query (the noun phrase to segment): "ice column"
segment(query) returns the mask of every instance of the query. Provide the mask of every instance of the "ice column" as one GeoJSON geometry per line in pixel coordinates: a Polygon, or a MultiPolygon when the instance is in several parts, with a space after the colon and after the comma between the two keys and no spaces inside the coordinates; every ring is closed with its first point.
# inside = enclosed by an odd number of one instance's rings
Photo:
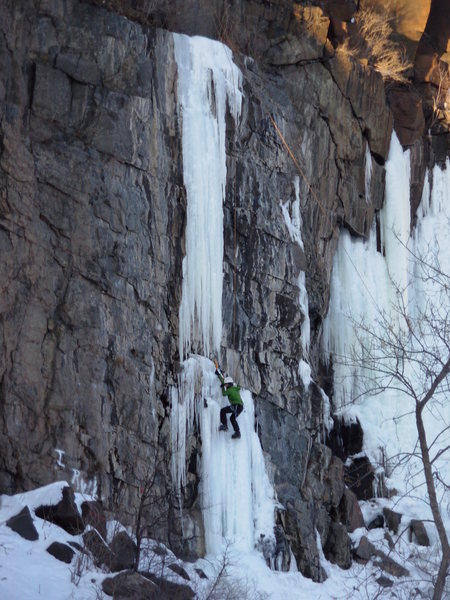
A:
{"type": "Polygon", "coordinates": [[[241,73],[232,61],[231,51],[223,44],[205,38],[174,34],[174,44],[178,73],[177,93],[179,114],[182,122],[183,177],[187,195],[186,252],[182,267],[182,297],[179,314],[179,351],[181,361],[193,349],[206,355],[219,349],[222,331],[223,232],[223,203],[226,183],[225,120],[227,104],[236,121],[240,113],[242,96],[240,89],[241,73]]]}

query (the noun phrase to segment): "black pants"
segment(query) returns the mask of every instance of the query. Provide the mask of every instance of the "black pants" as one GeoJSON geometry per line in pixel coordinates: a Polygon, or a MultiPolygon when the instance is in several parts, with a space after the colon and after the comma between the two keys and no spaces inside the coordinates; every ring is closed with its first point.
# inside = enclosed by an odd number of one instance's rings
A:
{"type": "Polygon", "coordinates": [[[235,432],[239,432],[239,427],[236,419],[240,414],[243,410],[243,405],[235,404],[222,408],[220,412],[220,420],[222,425],[227,426],[226,414],[231,413],[230,421],[232,425],[235,432]]]}

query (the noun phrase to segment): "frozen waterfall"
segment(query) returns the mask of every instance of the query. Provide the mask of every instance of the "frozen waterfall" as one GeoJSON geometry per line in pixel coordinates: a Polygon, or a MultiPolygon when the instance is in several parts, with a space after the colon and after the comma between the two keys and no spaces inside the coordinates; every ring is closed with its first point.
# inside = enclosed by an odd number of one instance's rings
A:
{"type": "Polygon", "coordinates": [[[227,104],[235,120],[239,117],[242,99],[240,88],[241,74],[233,62],[231,51],[224,45],[205,38],[174,34],[175,57],[178,70],[178,84],[177,89],[179,114],[182,122],[183,179],[187,195],[186,252],[183,262],[183,282],[180,315],[179,353],[181,361],[194,347],[208,356],[211,351],[218,353],[222,331],[223,232],[223,203],[226,183],[225,118],[227,104]]]}
{"type": "MultiPolygon", "coordinates": [[[[389,388],[378,393],[381,384],[390,383],[381,379],[380,371],[370,369],[370,360],[364,361],[364,353],[374,349],[373,334],[385,335],[387,324],[404,339],[412,351],[421,351],[408,329],[408,319],[414,320],[424,310],[448,316],[450,301],[448,287],[439,286],[433,278],[426,280],[420,277],[421,257],[448,275],[450,271],[450,164],[448,160],[445,171],[437,166],[427,175],[421,204],[417,212],[418,222],[411,235],[409,194],[410,180],[409,151],[404,152],[394,133],[386,167],[386,187],[385,204],[380,215],[380,237],[378,245],[375,224],[368,240],[352,238],[348,232],[342,231],[333,265],[329,311],[323,327],[324,358],[333,360],[335,408],[348,420],[359,419],[364,431],[364,449],[373,464],[387,463],[392,486],[399,490],[416,487],[414,494],[425,497],[421,464],[417,457],[402,462],[399,458],[415,450],[417,439],[414,412],[414,402],[405,390],[389,388]],[[405,320],[396,308],[401,301],[408,316],[405,320]],[[356,353],[360,360],[353,360],[356,353]]],[[[426,411],[425,418],[429,441],[435,440],[434,452],[450,443],[450,432],[446,431],[438,437],[448,419],[448,410],[438,394],[426,411]]],[[[405,374],[418,390],[424,385],[418,365],[404,361],[405,374]]],[[[421,332],[421,342],[436,351],[440,351],[425,323],[417,324],[421,332]]],[[[435,465],[444,481],[450,481],[449,463],[442,458],[435,465]]],[[[383,357],[383,352],[375,348],[380,357],[380,365],[396,357],[383,357]]]]}
{"type": "Polygon", "coordinates": [[[220,407],[229,404],[222,396],[219,382],[214,373],[214,365],[207,357],[212,353],[218,355],[222,333],[223,239],[223,203],[226,183],[225,120],[227,105],[236,122],[239,117],[242,98],[240,90],[241,74],[232,61],[231,51],[221,43],[203,38],[174,34],[175,56],[178,69],[178,107],[182,125],[183,176],[187,194],[186,253],[183,263],[182,299],[179,314],[180,329],[179,347],[182,366],[177,385],[171,388],[172,478],[178,488],[186,483],[186,465],[187,447],[196,428],[201,435],[201,452],[197,467],[200,477],[200,494],[207,554],[219,554],[227,542],[242,550],[253,550],[262,534],[269,538],[273,535],[275,501],[273,489],[266,474],[263,454],[255,427],[254,406],[250,391],[241,392],[245,408],[239,419],[242,438],[232,441],[230,433],[218,432],[220,407]]]}

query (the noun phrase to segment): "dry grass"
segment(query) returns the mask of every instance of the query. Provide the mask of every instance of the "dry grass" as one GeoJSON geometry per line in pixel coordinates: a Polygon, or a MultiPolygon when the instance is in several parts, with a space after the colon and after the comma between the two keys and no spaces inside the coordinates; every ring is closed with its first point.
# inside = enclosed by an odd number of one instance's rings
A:
{"type": "Polygon", "coordinates": [[[380,73],[384,80],[391,81],[408,82],[405,73],[413,66],[408,60],[404,49],[401,45],[391,39],[392,30],[389,16],[378,12],[374,8],[366,7],[355,13],[356,33],[336,49],[351,57],[361,60],[366,59],[367,63],[380,73]]]}
{"type": "Polygon", "coordinates": [[[430,125],[432,127],[438,123],[450,123],[450,69],[446,63],[440,63],[439,68],[436,88],[433,95],[432,108],[432,115],[430,125]]]}

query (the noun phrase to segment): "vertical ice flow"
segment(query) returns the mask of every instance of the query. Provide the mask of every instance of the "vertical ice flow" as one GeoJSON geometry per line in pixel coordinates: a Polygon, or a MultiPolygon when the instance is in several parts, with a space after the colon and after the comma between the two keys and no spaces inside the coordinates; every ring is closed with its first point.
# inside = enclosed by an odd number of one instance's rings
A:
{"type": "Polygon", "coordinates": [[[263,453],[254,426],[254,405],[250,392],[242,390],[245,409],[238,419],[242,436],[239,441],[231,440],[231,433],[218,432],[220,407],[229,403],[222,396],[212,362],[206,356],[220,347],[222,320],[223,204],[226,180],[225,117],[227,103],[234,118],[238,118],[241,105],[240,72],[233,63],[230,50],[220,43],[202,38],[174,34],[175,54],[178,70],[178,100],[182,126],[183,174],[187,195],[186,253],[183,263],[182,300],[179,313],[180,329],[179,349],[182,366],[177,385],[171,388],[172,477],[177,487],[185,485],[187,446],[196,430],[200,432],[201,450],[197,466],[200,477],[200,494],[207,554],[217,554],[222,551],[225,540],[244,550],[252,550],[261,535],[273,536],[275,497],[266,473],[263,453]],[[200,354],[190,354],[194,350],[200,354]]]}
{"type": "Polygon", "coordinates": [[[236,121],[240,113],[242,96],[240,90],[241,73],[232,61],[231,51],[224,45],[205,38],[174,34],[174,44],[178,73],[177,95],[179,112],[182,123],[183,176],[187,197],[186,252],[182,267],[183,272],[182,297],[179,314],[179,351],[181,361],[193,349],[206,355],[219,349],[222,331],[223,205],[226,184],[225,119],[227,104],[236,121]]]}
{"type": "Polygon", "coordinates": [[[365,161],[364,159],[365,171],[365,198],[367,203],[370,203],[371,199],[371,194],[372,172],[372,158],[368,142],[366,142],[365,161]]]}
{"type": "MultiPolygon", "coordinates": [[[[386,197],[381,216],[382,246],[385,256],[377,250],[375,227],[367,241],[352,238],[348,232],[342,231],[334,260],[331,281],[329,311],[323,327],[324,358],[333,357],[334,405],[347,420],[360,419],[364,432],[364,449],[374,465],[382,460],[381,451],[387,453],[387,463],[393,466],[395,459],[390,457],[414,451],[417,438],[412,402],[408,395],[397,389],[388,389],[377,395],[370,394],[371,385],[380,374],[359,363],[354,364],[351,359],[354,350],[358,356],[363,355],[363,346],[368,347],[373,339],[356,325],[362,321],[368,330],[383,337],[387,323],[397,330],[412,350],[416,350],[414,336],[408,336],[405,324],[395,307],[399,297],[404,301],[410,322],[424,310],[429,314],[446,316],[450,308],[448,287],[436,285],[433,277],[425,281],[420,276],[421,258],[425,258],[446,274],[450,273],[450,163],[447,159],[446,170],[435,167],[432,173],[432,189],[426,177],[421,204],[417,211],[418,223],[410,237],[410,219],[409,190],[410,185],[409,152],[404,153],[394,133],[386,168],[386,197]],[[384,324],[380,322],[380,315],[385,319],[384,324]]],[[[402,491],[406,485],[417,486],[415,494],[425,493],[422,470],[416,458],[412,458],[407,465],[399,464],[391,475],[392,485],[402,491]]],[[[425,415],[427,431],[430,440],[434,440],[442,428],[442,413],[437,401],[425,415]]],[[[420,390],[423,383],[415,366],[404,363],[405,375],[415,383],[415,389],[420,390]]],[[[421,323],[421,339],[430,349],[436,346],[425,323],[421,323]]],[[[436,450],[450,443],[450,434],[447,432],[436,441],[436,450]]],[[[450,469],[447,461],[440,466],[441,477],[447,482],[450,478],[450,469]]]]}

